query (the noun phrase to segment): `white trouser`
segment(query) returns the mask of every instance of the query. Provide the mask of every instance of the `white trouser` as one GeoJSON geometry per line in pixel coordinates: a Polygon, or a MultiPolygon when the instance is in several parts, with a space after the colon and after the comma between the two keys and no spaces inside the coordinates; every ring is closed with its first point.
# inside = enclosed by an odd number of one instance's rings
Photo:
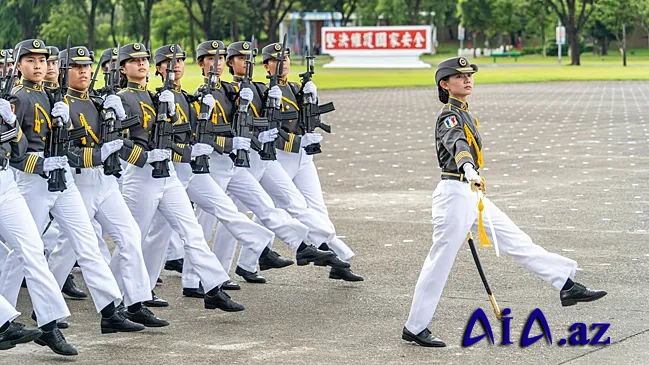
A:
{"type": "Polygon", "coordinates": [[[16,319],[21,313],[16,310],[1,294],[0,297],[0,326],[1,326],[16,319]]]}
{"type": "Polygon", "coordinates": [[[3,242],[5,241],[3,237],[0,241],[0,276],[1,274],[3,269],[7,258],[11,250],[10,248],[6,246],[3,242]]]}
{"type": "MultiPolygon", "coordinates": [[[[329,214],[324,201],[320,182],[316,167],[313,162],[313,156],[306,154],[304,148],[300,148],[300,153],[293,153],[277,150],[277,160],[286,172],[306,201],[308,208],[314,210],[327,218],[330,231],[336,232],[333,224],[329,218],[329,214]]],[[[346,243],[336,236],[328,242],[328,245],[342,261],[349,261],[354,257],[354,253],[346,243]]]]}
{"type": "MultiPolygon", "coordinates": [[[[124,298],[124,305],[128,306],[151,299],[151,287],[142,254],[141,243],[141,234],[138,226],[131,214],[121,194],[115,177],[103,175],[103,167],[81,169],[79,173],[74,174],[75,183],[80,193],[89,216],[98,222],[102,231],[109,235],[119,250],[115,250],[115,254],[110,261],[110,268],[124,298]]],[[[60,235],[59,244],[49,257],[49,266],[60,286],[62,286],[75,261],[76,257],[69,240],[65,235],[60,235]]]]}
{"type": "MultiPolygon", "coordinates": [[[[249,220],[246,215],[239,213],[233,202],[208,174],[192,174],[191,164],[181,163],[173,163],[177,176],[186,189],[189,199],[205,211],[217,217],[224,226],[241,240],[251,253],[249,262],[243,263],[243,268],[252,272],[256,271],[257,261],[265,246],[274,239],[274,234],[265,228],[249,220]]],[[[160,243],[171,238],[171,242],[183,243],[177,234],[172,234],[171,228],[163,217],[157,214],[154,218],[154,222],[144,243],[144,251],[153,257],[158,252],[165,252],[160,249],[160,243]]],[[[185,270],[185,266],[190,267],[190,265],[183,265],[183,288],[198,288],[198,278],[193,270],[185,270]]],[[[164,256],[159,259],[158,265],[162,266],[164,256]]]]}
{"type": "MultiPolygon", "coordinates": [[[[469,184],[452,180],[442,180],[437,186],[432,197],[433,244],[425,261],[416,285],[412,304],[406,328],[414,334],[418,334],[426,328],[432,319],[459,248],[465,243],[469,230],[477,231],[477,212],[478,197],[470,188],[469,184]]],[[[550,253],[532,242],[531,238],[517,227],[508,216],[489,201],[483,200],[484,208],[491,217],[500,251],[511,256],[513,260],[529,271],[535,273],[544,280],[561,289],[569,277],[573,279],[577,268],[577,262],[554,253],[550,253]]],[[[483,222],[491,241],[493,242],[489,223],[486,217],[487,213],[483,213],[483,222]]]]}
{"type": "MultiPolygon", "coordinates": [[[[265,191],[271,198],[275,206],[284,210],[309,228],[308,240],[317,247],[324,243],[330,243],[335,236],[333,225],[327,216],[309,208],[305,199],[289,177],[278,161],[267,161],[261,160],[258,152],[250,151],[250,173],[260,184],[265,191]]],[[[221,262],[230,260],[224,267],[229,268],[236,249],[236,239],[219,225],[216,231],[215,242],[219,244],[214,246],[214,250],[221,262]]],[[[243,262],[251,261],[246,250],[242,250],[239,257],[238,266],[243,262]]],[[[237,201],[238,206],[242,212],[246,212],[247,208],[237,201]]],[[[254,220],[258,220],[255,215],[254,220]]]]}
{"type": "MultiPolygon", "coordinates": [[[[45,246],[45,250],[46,258],[48,258],[57,245],[60,238],[61,240],[60,228],[55,219],[54,219],[46,231],[42,238],[45,246]]],[[[101,226],[94,217],[91,222],[96,235],[101,253],[106,262],[110,264],[111,256],[109,248],[103,237],[103,232],[101,226]]]]}
{"type": "MultiPolygon", "coordinates": [[[[48,269],[47,264],[43,251],[43,244],[38,230],[25,199],[21,195],[10,171],[0,171],[0,235],[14,248],[7,257],[0,281],[0,294],[9,302],[12,307],[16,305],[23,277],[25,277],[34,310],[38,318],[38,325],[42,326],[50,322],[68,317],[70,314],[57,284],[52,274],[48,269]]],[[[40,176],[33,175],[44,181],[40,176]]]]}
{"type": "MultiPolygon", "coordinates": [[[[70,171],[70,167],[66,165],[66,189],[62,192],[49,192],[47,180],[36,174],[30,174],[18,171],[16,175],[16,182],[29,207],[39,232],[42,232],[49,219],[50,210],[58,223],[62,234],[69,238],[77,257],[77,261],[81,267],[84,279],[89,289],[98,312],[112,302],[117,303],[121,298],[120,290],[109,268],[100,251],[97,238],[85,208],[84,203],[70,171]]],[[[59,289],[64,283],[59,280],[59,289]]]]}
{"type": "MultiPolygon", "coordinates": [[[[168,261],[175,260],[184,259],[184,248],[181,241],[176,233],[172,233],[172,237],[176,239],[170,239],[167,251],[165,260],[168,261]]],[[[174,232],[169,228],[170,232],[174,232]]],[[[156,217],[153,221],[155,222],[156,217]]],[[[156,225],[152,225],[153,227],[156,225]]]]}
{"type": "MultiPolygon", "coordinates": [[[[123,189],[124,198],[142,233],[142,241],[146,241],[146,236],[150,229],[156,212],[160,212],[174,231],[178,233],[184,244],[185,252],[185,259],[184,264],[192,266],[200,279],[206,292],[216,287],[229,279],[216,257],[210,250],[202,234],[201,228],[198,224],[185,189],[176,175],[173,164],[170,164],[170,177],[154,179],[151,175],[152,167],[149,163],[142,168],[132,165],[128,165],[124,174],[123,189]]],[[[165,247],[161,250],[164,255],[169,238],[168,235],[163,241],[165,247]]],[[[151,283],[151,287],[155,286],[156,276],[151,283]]],[[[145,255],[145,262],[149,259],[145,255]]],[[[147,266],[148,271],[152,269],[147,266]]]]}

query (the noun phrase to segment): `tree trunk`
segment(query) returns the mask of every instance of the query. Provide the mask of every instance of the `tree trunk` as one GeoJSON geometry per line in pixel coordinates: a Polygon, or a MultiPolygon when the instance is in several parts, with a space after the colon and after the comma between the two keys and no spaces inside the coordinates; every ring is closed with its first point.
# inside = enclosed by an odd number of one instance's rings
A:
{"type": "Polygon", "coordinates": [[[194,23],[193,18],[191,15],[191,11],[193,4],[193,0],[189,0],[189,7],[188,11],[189,15],[189,22],[190,40],[191,54],[195,64],[196,62],[196,56],[195,49],[196,51],[195,38],[194,23]]]}
{"type": "Polygon", "coordinates": [[[604,37],[601,41],[601,56],[609,55],[608,54],[608,40],[605,38],[604,37]]]}
{"type": "Polygon", "coordinates": [[[449,26],[447,27],[449,36],[449,40],[455,40],[455,36],[454,34],[453,27],[451,26],[449,26]]]}
{"type": "MultiPolygon", "coordinates": [[[[156,0],[149,0],[145,2],[144,16],[143,35],[143,43],[146,45],[150,44],[151,21],[151,17],[153,2],[156,0]]],[[[149,52],[151,51],[150,49],[149,52]]]]}
{"type": "Polygon", "coordinates": [[[88,20],[88,46],[89,50],[94,51],[95,49],[95,39],[94,34],[95,30],[96,10],[98,4],[98,0],[92,0],[91,5],[90,12],[88,20]]]}
{"type": "Polygon", "coordinates": [[[579,39],[579,36],[578,32],[573,28],[575,27],[571,25],[567,30],[569,29],[570,37],[571,61],[571,65],[580,65],[579,39]]]}
{"type": "Polygon", "coordinates": [[[546,38],[544,22],[541,22],[541,28],[542,26],[541,33],[542,49],[542,53],[543,57],[547,57],[546,38]]]}
{"type": "Polygon", "coordinates": [[[111,35],[113,42],[113,47],[117,46],[116,34],[115,25],[115,13],[117,4],[113,3],[111,8],[110,21],[110,29],[111,35]]]}
{"type": "Polygon", "coordinates": [[[622,48],[623,62],[623,66],[627,66],[627,59],[626,50],[627,46],[626,29],[626,24],[623,23],[622,26],[622,48]]]}

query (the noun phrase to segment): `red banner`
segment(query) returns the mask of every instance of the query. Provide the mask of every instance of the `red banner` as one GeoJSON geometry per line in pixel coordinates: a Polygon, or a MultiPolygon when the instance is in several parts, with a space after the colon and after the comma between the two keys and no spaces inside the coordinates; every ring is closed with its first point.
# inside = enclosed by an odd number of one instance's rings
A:
{"type": "Polygon", "coordinates": [[[327,27],[323,29],[323,52],[349,50],[378,50],[382,51],[389,50],[415,50],[425,51],[430,49],[430,36],[429,27],[350,27],[352,28],[338,27],[333,28],[327,27]]]}

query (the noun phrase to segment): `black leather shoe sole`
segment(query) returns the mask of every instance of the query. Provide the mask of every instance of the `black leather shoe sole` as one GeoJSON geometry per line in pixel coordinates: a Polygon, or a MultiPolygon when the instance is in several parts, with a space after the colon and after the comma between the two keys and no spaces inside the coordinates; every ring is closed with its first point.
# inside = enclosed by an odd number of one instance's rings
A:
{"type": "Polygon", "coordinates": [[[348,282],[358,282],[365,281],[363,277],[354,273],[350,271],[346,271],[343,273],[335,272],[332,270],[329,275],[330,279],[347,281],[348,282]]]}
{"type": "Polygon", "coordinates": [[[571,306],[575,305],[580,302],[589,302],[597,300],[607,295],[607,292],[601,292],[599,294],[587,297],[579,298],[573,298],[561,299],[561,303],[563,307],[571,306]]]}
{"type": "Polygon", "coordinates": [[[169,303],[165,301],[162,301],[158,300],[158,301],[151,300],[149,301],[142,302],[144,303],[142,304],[148,307],[168,307],[169,305],[169,303]]]}
{"type": "Polygon", "coordinates": [[[144,325],[140,325],[142,326],[133,327],[111,326],[102,326],[101,329],[101,333],[104,334],[108,334],[122,332],[136,332],[141,331],[145,329],[144,325]]]}

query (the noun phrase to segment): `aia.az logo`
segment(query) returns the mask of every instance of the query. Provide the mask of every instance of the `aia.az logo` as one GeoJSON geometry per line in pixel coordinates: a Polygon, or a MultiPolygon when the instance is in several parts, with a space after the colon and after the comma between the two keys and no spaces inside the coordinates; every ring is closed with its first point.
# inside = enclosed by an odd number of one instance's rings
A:
{"type": "MultiPolygon", "coordinates": [[[[569,329],[570,332],[568,337],[559,339],[557,343],[561,346],[565,345],[574,346],[597,345],[610,345],[610,337],[604,337],[610,325],[609,323],[592,323],[589,328],[586,323],[576,322],[571,325],[569,329]]],[[[529,346],[544,338],[548,344],[552,345],[553,339],[548,323],[542,311],[538,307],[529,314],[520,338],[520,346],[525,347],[529,346]],[[538,323],[541,329],[541,334],[533,336],[529,336],[534,323],[538,323]]],[[[472,315],[469,320],[463,336],[462,346],[469,347],[477,343],[486,337],[495,345],[495,340],[490,323],[486,315],[482,309],[478,308],[472,315]],[[479,322],[483,330],[483,334],[471,338],[474,327],[479,322]]],[[[512,345],[511,336],[511,320],[515,317],[507,317],[511,312],[510,308],[505,308],[502,312],[502,340],[499,345],[512,345]]]]}

